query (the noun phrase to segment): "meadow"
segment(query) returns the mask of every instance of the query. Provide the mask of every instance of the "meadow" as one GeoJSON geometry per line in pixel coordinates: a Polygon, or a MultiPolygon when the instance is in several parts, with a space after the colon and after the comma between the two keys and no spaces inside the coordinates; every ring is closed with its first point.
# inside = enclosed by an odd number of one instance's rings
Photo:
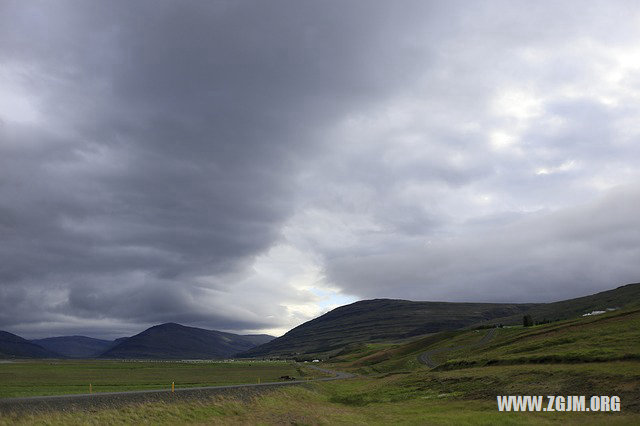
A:
{"type": "Polygon", "coordinates": [[[282,381],[281,376],[290,376],[303,379],[315,377],[322,373],[302,368],[292,362],[280,361],[189,362],[173,361],[124,361],[90,360],[83,361],[71,360],[24,360],[0,364],[0,398],[13,397],[89,393],[90,383],[92,392],[109,392],[152,389],[169,389],[173,381],[178,388],[282,381]]]}
{"type": "Polygon", "coordinates": [[[530,425],[544,424],[617,425],[638,424],[639,415],[633,412],[611,413],[566,413],[560,412],[506,413],[496,411],[495,398],[468,397],[465,393],[468,384],[454,385],[455,380],[445,384],[451,386],[444,391],[439,387],[431,387],[432,381],[423,382],[416,377],[407,381],[408,377],[387,377],[383,378],[361,378],[278,389],[256,397],[248,402],[220,397],[203,400],[133,404],[118,408],[71,412],[55,412],[0,416],[0,425],[99,425],[148,424],[167,425],[174,424],[215,424],[232,425],[236,424],[295,425],[408,425],[427,424],[450,425],[530,425]]]}

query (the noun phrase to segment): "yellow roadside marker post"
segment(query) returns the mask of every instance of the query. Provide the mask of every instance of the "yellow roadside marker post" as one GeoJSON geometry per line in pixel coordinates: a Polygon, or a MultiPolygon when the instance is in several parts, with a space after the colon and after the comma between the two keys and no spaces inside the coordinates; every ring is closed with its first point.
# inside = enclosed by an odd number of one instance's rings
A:
{"type": "Polygon", "coordinates": [[[172,382],[171,388],[171,392],[174,393],[175,389],[175,382],[172,382]]]}

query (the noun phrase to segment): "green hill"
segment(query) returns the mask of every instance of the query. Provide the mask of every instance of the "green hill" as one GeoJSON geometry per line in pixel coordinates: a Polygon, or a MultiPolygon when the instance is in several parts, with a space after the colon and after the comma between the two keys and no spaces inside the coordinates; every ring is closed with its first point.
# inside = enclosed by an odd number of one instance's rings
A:
{"type": "Polygon", "coordinates": [[[394,341],[427,334],[493,324],[521,324],[523,315],[528,313],[536,321],[574,318],[596,310],[618,309],[640,304],[640,284],[629,284],[615,289],[588,296],[553,303],[521,304],[422,302],[386,299],[365,300],[337,308],[291,330],[281,337],[243,353],[242,357],[294,357],[303,358],[313,356],[327,357],[338,353],[347,346],[359,343],[394,341]]]}
{"type": "Polygon", "coordinates": [[[602,315],[583,317],[530,327],[517,326],[486,330],[463,330],[440,333],[398,344],[380,343],[365,343],[348,347],[331,359],[331,363],[340,363],[364,374],[411,370],[424,367],[419,360],[421,353],[430,352],[437,370],[449,370],[462,368],[504,365],[557,363],[580,363],[626,361],[640,361],[640,309],[629,309],[610,312],[602,315]]]}
{"type": "MultiPolygon", "coordinates": [[[[535,321],[568,319],[578,317],[594,311],[606,311],[607,309],[640,307],[640,283],[622,285],[614,289],[587,296],[551,303],[539,304],[534,305],[527,313],[531,315],[535,321]]],[[[506,324],[521,324],[522,316],[511,316],[513,317],[501,318],[499,322],[506,324]]],[[[491,321],[495,323],[499,321],[491,321]]]]}
{"type": "Polygon", "coordinates": [[[640,362],[640,309],[611,312],[598,316],[583,317],[535,327],[520,327],[500,329],[495,337],[480,350],[470,349],[458,349],[447,354],[446,359],[437,369],[447,369],[472,366],[550,363],[556,362],[567,363],[601,362],[635,360],[640,362]]]}
{"type": "Polygon", "coordinates": [[[459,329],[470,325],[508,316],[521,315],[535,305],[527,304],[453,303],[441,302],[418,302],[402,300],[376,299],[361,301],[337,308],[317,318],[307,322],[291,330],[281,337],[244,353],[242,356],[252,357],[271,356],[295,356],[303,354],[316,354],[339,350],[346,345],[353,343],[404,339],[409,337],[442,331],[459,329]]]}
{"type": "Polygon", "coordinates": [[[582,317],[529,327],[516,326],[486,330],[463,330],[443,332],[402,343],[364,343],[348,347],[328,361],[330,367],[357,373],[369,379],[362,385],[334,398],[339,402],[365,405],[395,398],[399,401],[415,398],[458,400],[477,405],[489,401],[495,401],[496,395],[585,395],[587,400],[593,395],[616,395],[620,397],[624,412],[640,413],[640,308],[628,308],[599,315],[582,317]],[[420,362],[427,353],[436,364],[435,368],[420,362]]]}

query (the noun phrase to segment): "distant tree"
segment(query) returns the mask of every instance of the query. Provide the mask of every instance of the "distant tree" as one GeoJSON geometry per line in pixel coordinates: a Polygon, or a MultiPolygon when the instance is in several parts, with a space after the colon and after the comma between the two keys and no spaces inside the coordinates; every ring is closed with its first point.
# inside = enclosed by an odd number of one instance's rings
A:
{"type": "Polygon", "coordinates": [[[531,316],[532,315],[524,315],[523,318],[523,326],[526,327],[533,326],[534,324],[533,320],[531,316]]]}

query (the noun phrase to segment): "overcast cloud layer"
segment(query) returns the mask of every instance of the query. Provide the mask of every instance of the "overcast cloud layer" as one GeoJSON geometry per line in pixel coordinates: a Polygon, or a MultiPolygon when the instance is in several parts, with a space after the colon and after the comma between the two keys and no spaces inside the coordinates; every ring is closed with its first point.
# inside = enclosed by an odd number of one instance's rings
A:
{"type": "Polygon", "coordinates": [[[151,325],[168,321],[235,332],[282,332],[342,303],[376,297],[428,300],[523,302],[556,300],[584,295],[640,279],[640,46],[640,5],[636,2],[474,2],[246,1],[188,2],[6,1],[0,2],[0,328],[28,337],[73,334],[114,337],[136,333],[151,325]]]}

